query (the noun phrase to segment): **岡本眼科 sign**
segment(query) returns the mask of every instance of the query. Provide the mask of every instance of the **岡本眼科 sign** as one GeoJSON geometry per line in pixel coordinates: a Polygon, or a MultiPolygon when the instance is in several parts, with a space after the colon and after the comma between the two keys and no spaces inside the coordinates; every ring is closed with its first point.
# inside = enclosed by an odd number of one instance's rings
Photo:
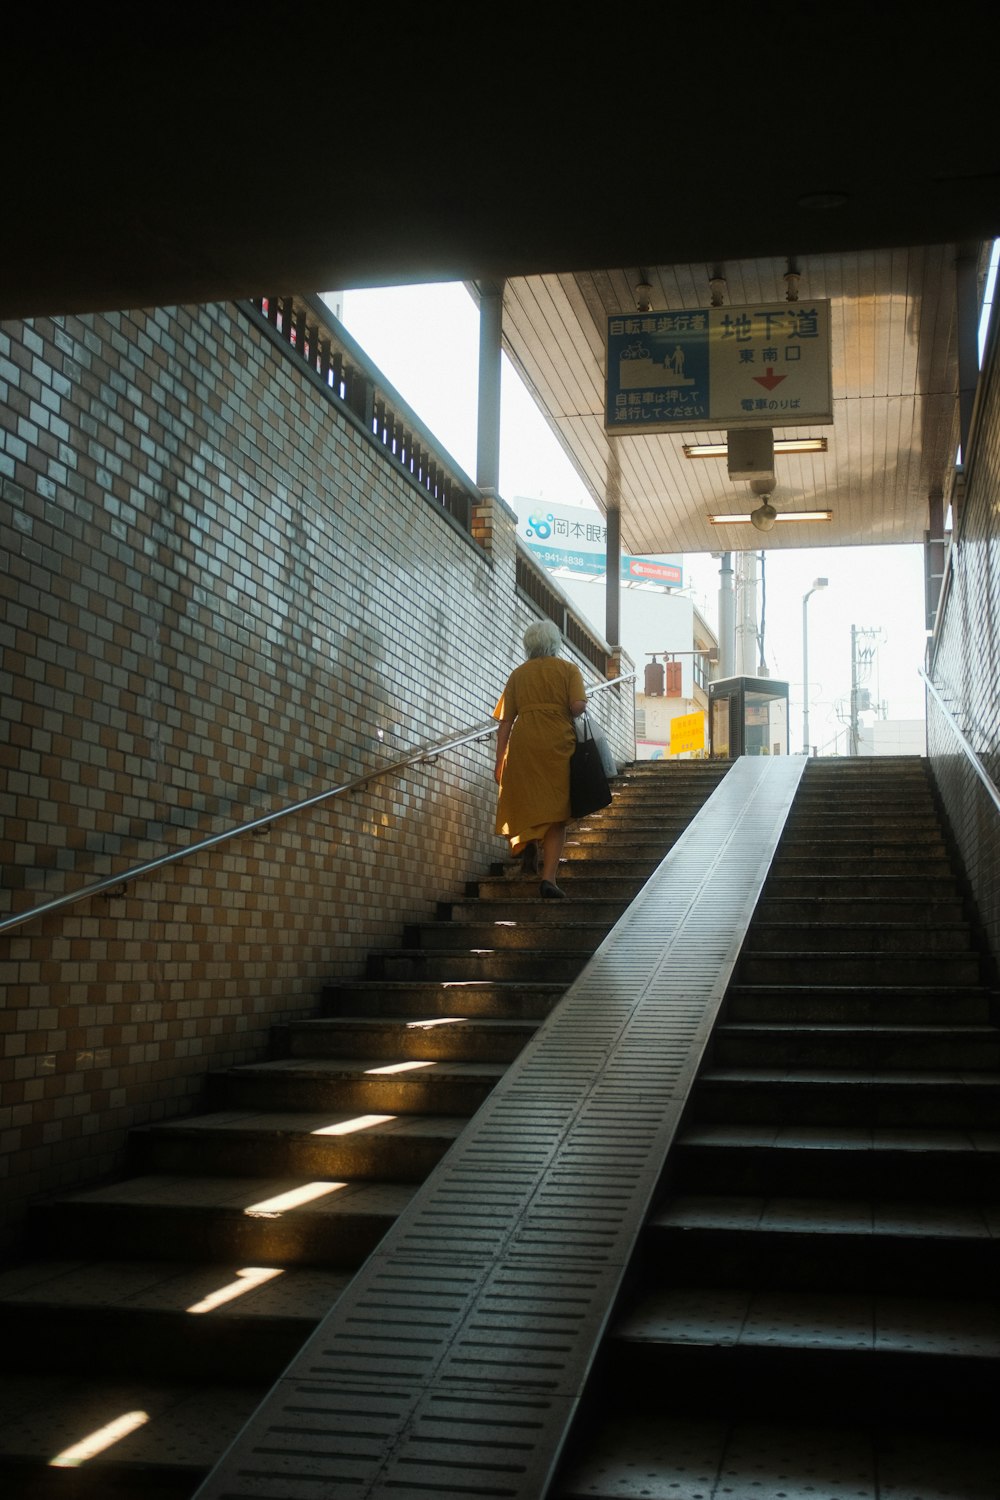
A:
{"type": "MultiPolygon", "coordinates": [[[[540,502],[516,498],[515,503],[519,508],[518,534],[545,568],[589,578],[605,577],[607,568],[607,529],[604,515],[580,508],[551,506],[540,502]]],[[[623,584],[650,584],[665,588],[681,588],[684,581],[683,566],[681,557],[665,556],[644,557],[621,554],[620,574],[623,584]]]]}
{"type": "Polygon", "coordinates": [[[630,314],[608,319],[605,427],[610,434],[762,426],[822,425],[832,423],[832,390],[828,300],[630,314]]]}

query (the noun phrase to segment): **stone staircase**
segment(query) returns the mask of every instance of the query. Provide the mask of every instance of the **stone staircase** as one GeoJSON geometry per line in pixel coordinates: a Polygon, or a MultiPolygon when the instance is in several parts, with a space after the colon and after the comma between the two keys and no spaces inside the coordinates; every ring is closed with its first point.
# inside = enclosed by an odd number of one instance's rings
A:
{"type": "Polygon", "coordinates": [[[1000,1495],[1000,1444],[995,1436],[1000,1346],[1000,1045],[974,935],[952,867],[923,760],[811,761],[800,789],[668,1164],[659,1205],[647,1223],[631,1284],[602,1353],[600,1375],[555,1491],[564,1500],[609,1500],[613,1497],[904,1497],[908,1500],[983,1500],[1000,1495]]]}
{"type": "Polygon", "coordinates": [[[132,1176],[38,1204],[31,1226],[34,1258],[0,1273],[0,1490],[12,1500],[136,1496],[186,1500],[526,1042],[728,768],[706,762],[635,766],[618,779],[613,806],[571,829],[560,881],[571,901],[545,904],[514,868],[500,866],[431,921],[406,930],[401,948],[371,954],[366,977],[328,988],[321,1018],[277,1029],[272,1059],[211,1077],[207,1113],[134,1132],[132,1176]]]}

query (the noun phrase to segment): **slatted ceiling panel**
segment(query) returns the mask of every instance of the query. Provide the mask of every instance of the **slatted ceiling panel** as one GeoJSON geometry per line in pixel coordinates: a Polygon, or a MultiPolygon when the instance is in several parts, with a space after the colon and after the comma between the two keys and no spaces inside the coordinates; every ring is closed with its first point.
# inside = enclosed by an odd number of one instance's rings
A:
{"type": "Polygon", "coordinates": [[[593,406],[585,393],[580,366],[560,335],[558,320],[553,316],[550,293],[538,277],[531,285],[518,284],[505,299],[504,320],[506,345],[515,368],[524,373],[529,388],[542,398],[546,411],[556,419],[568,412],[593,412],[593,406]]]}
{"type": "Polygon", "coordinates": [[[562,353],[567,371],[564,412],[603,415],[604,352],[603,343],[589,318],[590,328],[581,324],[577,308],[567,294],[566,283],[572,278],[553,277],[543,278],[547,300],[542,309],[549,331],[562,353]]]}
{"type": "Polygon", "coordinates": [[[585,294],[585,288],[577,277],[560,278],[562,290],[571,314],[578,322],[588,350],[596,364],[599,380],[603,385],[605,356],[605,337],[603,324],[599,324],[592,316],[588,300],[585,294]]]}
{"type": "MultiPolygon", "coordinates": [[[[957,418],[954,299],[954,246],[910,250],[893,249],[801,258],[800,297],[830,298],[834,396],[834,425],[809,434],[828,436],[827,455],[777,459],[775,501],[779,509],[832,508],[832,525],[778,526],[765,536],[749,528],[718,530],[707,522],[709,512],[753,509],[750,486],[730,480],[724,461],[683,459],[683,443],[719,440],[718,431],[609,438],[603,428],[605,326],[607,315],[633,308],[639,268],[596,270],[581,274],[513,279],[508,283],[505,339],[512,358],[538,395],[599,505],[620,496],[624,545],[631,551],[714,551],[720,548],[782,548],[923,540],[929,489],[942,484],[952,461],[957,418]]],[[[725,263],[728,304],[784,300],[784,259],[725,263]]],[[[709,304],[709,264],[643,268],[654,289],[654,307],[689,307],[709,304]]],[[[802,435],[799,428],[775,428],[776,437],[802,435]]]]}

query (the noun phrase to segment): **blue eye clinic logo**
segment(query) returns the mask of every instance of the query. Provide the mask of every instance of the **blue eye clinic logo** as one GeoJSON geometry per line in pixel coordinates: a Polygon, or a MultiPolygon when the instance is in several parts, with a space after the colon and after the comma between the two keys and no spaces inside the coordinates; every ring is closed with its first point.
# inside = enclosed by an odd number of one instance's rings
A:
{"type": "Polygon", "coordinates": [[[529,538],[533,536],[542,541],[547,540],[552,534],[553,515],[550,513],[546,518],[540,518],[533,515],[529,515],[526,534],[529,538]]]}

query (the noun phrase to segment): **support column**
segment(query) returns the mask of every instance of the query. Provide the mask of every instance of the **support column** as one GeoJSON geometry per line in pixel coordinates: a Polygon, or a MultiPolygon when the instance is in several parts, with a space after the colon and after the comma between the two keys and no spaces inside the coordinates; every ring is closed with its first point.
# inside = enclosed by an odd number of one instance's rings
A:
{"type": "Polygon", "coordinates": [[[503,282],[497,283],[480,283],[480,321],[476,482],[480,489],[499,495],[501,384],[502,317],[503,309],[503,282]]]}
{"type": "Polygon", "coordinates": [[[606,549],[606,621],[605,638],[613,651],[620,647],[621,544],[621,510],[609,508],[606,515],[607,534],[606,549]]]}
{"type": "Polygon", "coordinates": [[[719,643],[720,653],[719,676],[724,679],[735,675],[735,610],[732,556],[730,552],[721,553],[720,564],[719,610],[719,643]]]}

